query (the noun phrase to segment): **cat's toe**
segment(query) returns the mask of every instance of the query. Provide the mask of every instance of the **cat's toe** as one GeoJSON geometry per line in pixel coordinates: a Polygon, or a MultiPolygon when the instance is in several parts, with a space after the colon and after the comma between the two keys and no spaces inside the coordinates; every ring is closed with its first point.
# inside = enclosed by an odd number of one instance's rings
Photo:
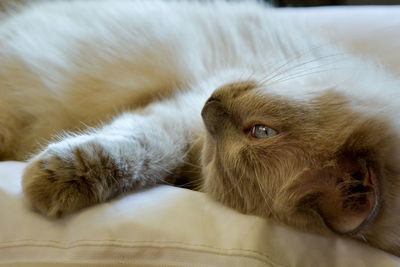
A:
{"type": "Polygon", "coordinates": [[[108,170],[104,171],[110,159],[104,151],[95,143],[85,142],[84,144],[74,145],[68,145],[56,144],[49,147],[45,151],[33,158],[25,170],[23,178],[23,190],[25,197],[32,206],[40,212],[50,217],[57,217],[106,200],[110,194],[110,187],[106,179],[103,177],[108,170]]]}

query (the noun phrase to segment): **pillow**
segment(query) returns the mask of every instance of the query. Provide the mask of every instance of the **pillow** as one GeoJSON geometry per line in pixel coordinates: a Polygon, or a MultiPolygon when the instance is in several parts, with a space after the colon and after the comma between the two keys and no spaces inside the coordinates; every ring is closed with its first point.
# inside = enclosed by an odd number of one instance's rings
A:
{"type": "MultiPolygon", "coordinates": [[[[325,237],[296,231],[253,216],[246,216],[212,201],[203,193],[167,186],[158,186],[151,189],[130,194],[110,202],[95,206],[59,220],[51,220],[36,213],[29,209],[22,197],[20,181],[25,163],[17,162],[1,162],[0,170],[0,266],[118,266],[122,265],[139,266],[341,266],[400,266],[400,259],[396,257],[353,240],[336,237],[325,237]]],[[[388,69],[400,75],[400,54],[396,52],[400,46],[400,27],[393,26],[400,23],[400,8],[390,7],[338,8],[284,9],[279,12],[309,26],[311,30],[320,32],[354,52],[364,56],[377,57],[388,69]]]]}
{"type": "Polygon", "coordinates": [[[20,181],[25,163],[15,162],[1,162],[0,167],[0,266],[64,266],[68,265],[91,266],[115,266],[120,265],[143,266],[368,266],[400,266],[400,259],[379,250],[367,246],[356,241],[333,237],[325,237],[299,232],[267,221],[257,217],[240,214],[213,201],[202,193],[169,186],[160,186],[147,190],[130,194],[119,199],[92,207],[59,220],[49,219],[30,210],[22,198],[20,181]]]}

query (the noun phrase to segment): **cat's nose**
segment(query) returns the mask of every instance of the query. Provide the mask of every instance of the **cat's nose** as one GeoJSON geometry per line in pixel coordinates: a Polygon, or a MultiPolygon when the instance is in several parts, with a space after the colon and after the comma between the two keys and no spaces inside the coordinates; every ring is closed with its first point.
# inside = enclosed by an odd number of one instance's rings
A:
{"type": "Polygon", "coordinates": [[[219,99],[215,97],[210,97],[206,102],[202,110],[201,115],[208,131],[212,134],[216,134],[218,130],[222,125],[224,120],[226,120],[226,116],[228,115],[220,99],[219,99]]]}

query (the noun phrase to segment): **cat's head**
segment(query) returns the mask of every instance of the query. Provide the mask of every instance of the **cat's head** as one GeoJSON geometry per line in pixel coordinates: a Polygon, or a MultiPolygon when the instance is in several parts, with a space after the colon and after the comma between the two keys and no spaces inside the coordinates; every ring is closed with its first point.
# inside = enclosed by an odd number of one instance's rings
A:
{"type": "Polygon", "coordinates": [[[400,188],[398,180],[399,140],[389,120],[378,114],[366,113],[354,107],[356,101],[332,88],[312,93],[306,97],[292,98],[283,96],[270,92],[265,86],[252,81],[245,81],[226,85],[216,90],[204,106],[202,114],[207,131],[202,160],[205,179],[204,190],[217,200],[244,213],[270,218],[302,230],[323,233],[336,233],[358,237],[363,236],[369,238],[374,235],[375,225],[386,223],[394,200],[392,187],[400,188]]]}

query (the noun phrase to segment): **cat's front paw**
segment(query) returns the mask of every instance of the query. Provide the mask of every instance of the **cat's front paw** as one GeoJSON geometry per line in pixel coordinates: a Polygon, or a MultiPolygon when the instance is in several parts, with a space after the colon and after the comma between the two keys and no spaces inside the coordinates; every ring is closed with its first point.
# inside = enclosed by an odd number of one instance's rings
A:
{"type": "Polygon", "coordinates": [[[117,170],[114,159],[104,146],[100,142],[93,138],[87,137],[77,137],[67,139],[59,143],[51,144],[41,153],[32,159],[25,171],[23,178],[23,191],[26,198],[33,207],[45,215],[52,217],[58,217],[64,214],[73,212],[77,210],[106,200],[114,194],[115,188],[113,185],[117,170]]]}

